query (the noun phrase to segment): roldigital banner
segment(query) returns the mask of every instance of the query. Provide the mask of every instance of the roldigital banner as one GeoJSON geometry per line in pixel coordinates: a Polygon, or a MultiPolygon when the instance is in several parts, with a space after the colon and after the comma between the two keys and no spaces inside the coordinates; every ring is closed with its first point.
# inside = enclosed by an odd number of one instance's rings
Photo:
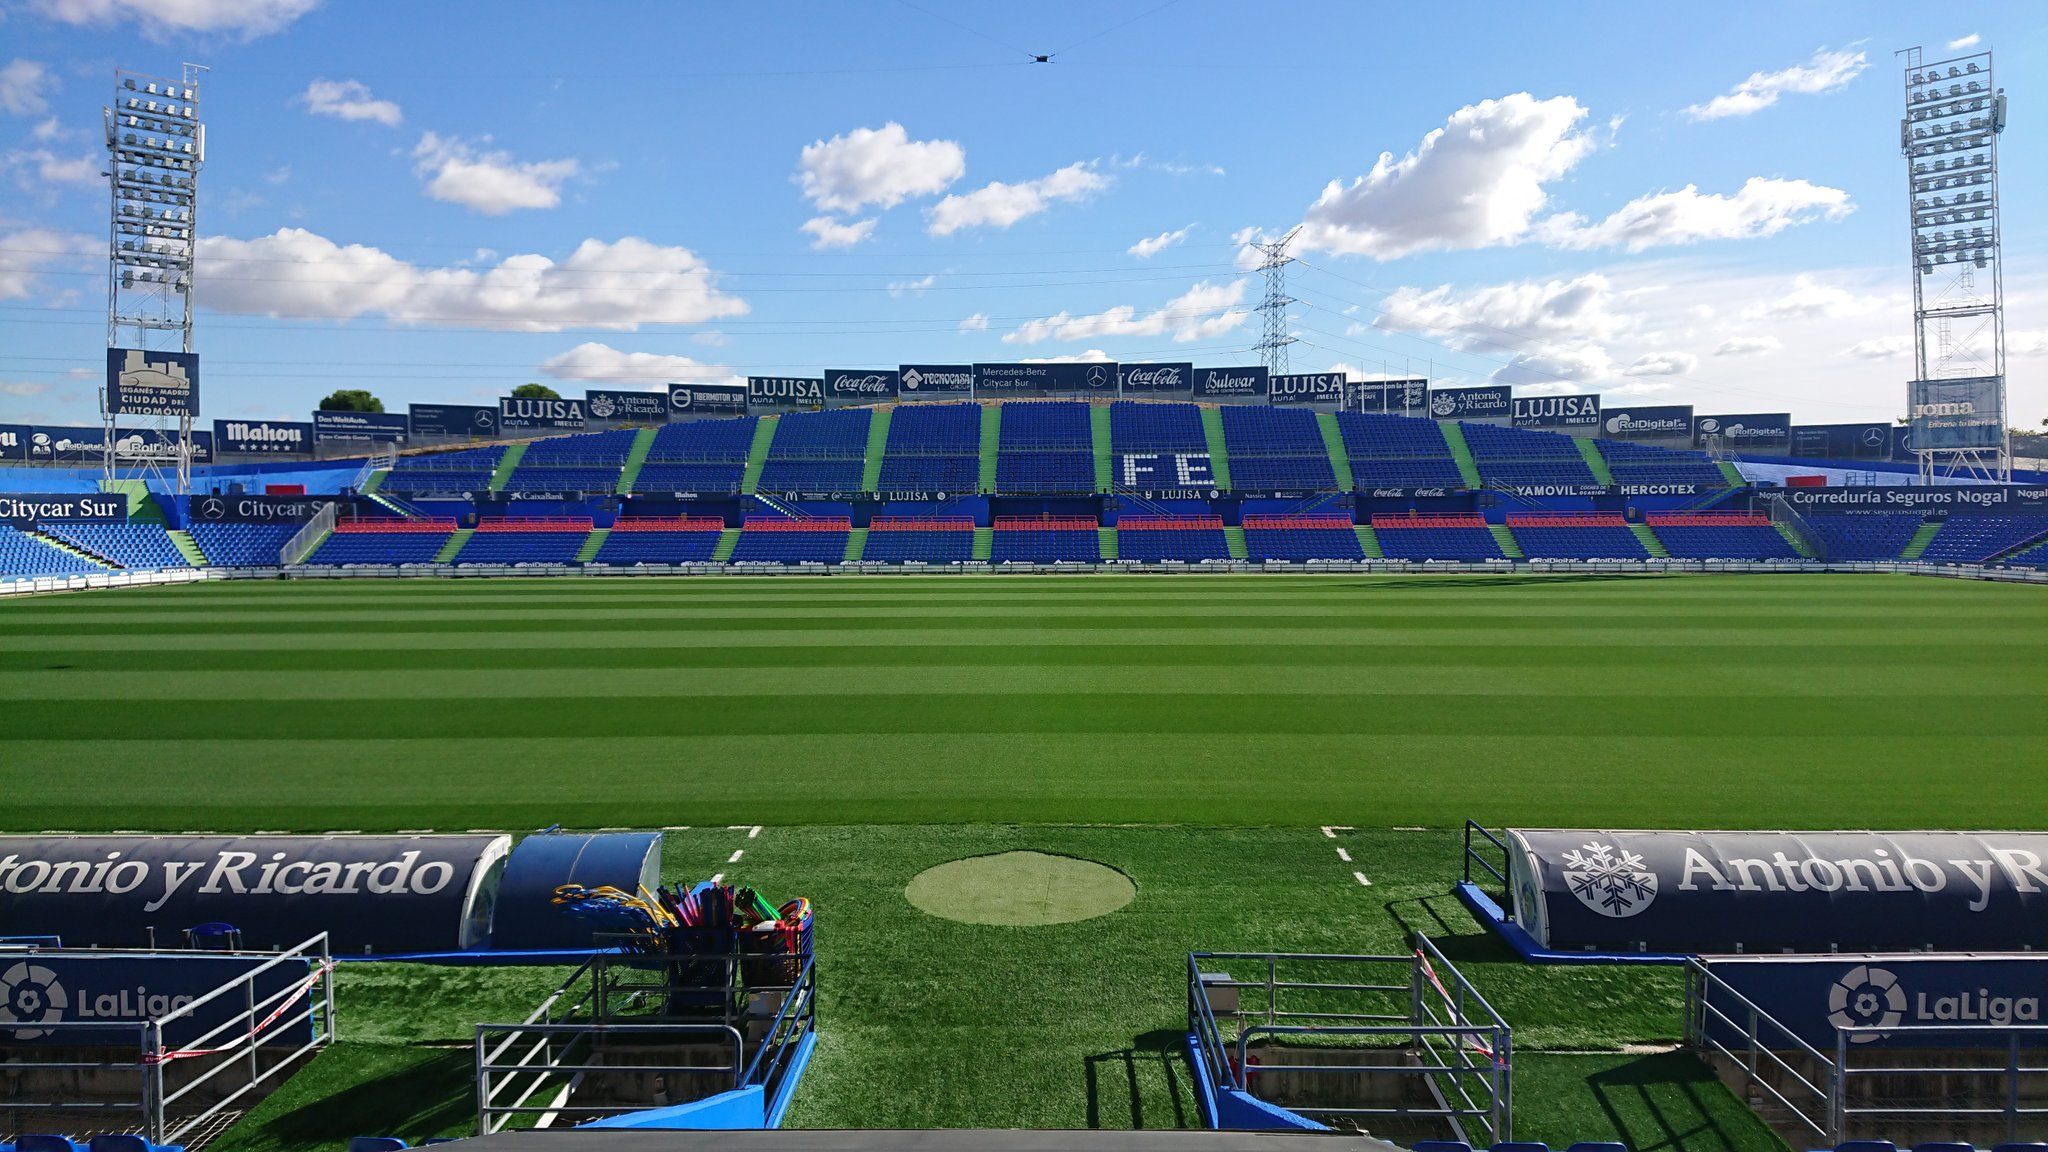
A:
{"type": "Polygon", "coordinates": [[[314,436],[317,443],[342,442],[363,442],[401,444],[407,442],[410,426],[409,418],[406,414],[319,410],[313,413],[314,436]]]}
{"type": "Polygon", "coordinates": [[[897,395],[899,369],[827,369],[823,379],[823,395],[828,406],[840,407],[882,403],[894,400],[897,395]]]}
{"type": "Polygon", "coordinates": [[[747,414],[748,390],[745,384],[689,382],[679,382],[668,385],[667,402],[670,418],[738,417],[747,414]]]}
{"type": "Polygon", "coordinates": [[[667,422],[668,402],[666,393],[595,389],[586,391],[584,408],[589,421],[610,424],[659,424],[667,422]]]}
{"type": "Polygon", "coordinates": [[[1597,434],[1601,425],[1601,401],[1598,395],[1573,395],[1515,398],[1511,401],[1511,422],[1514,427],[1565,431],[1585,435],[1597,434]]]}
{"type": "Polygon", "coordinates": [[[1855,955],[1724,957],[1706,961],[1706,970],[1726,987],[1709,983],[1704,998],[1725,1020],[1707,1012],[1710,1027],[1723,1044],[1745,1044],[1739,1035],[1748,1018],[1746,1000],[1823,1054],[1833,1054],[1840,1039],[1852,1047],[1970,1049],[1995,1048],[2003,1056],[2012,1040],[2025,1047],[2048,1045],[2048,1036],[2037,1032],[1998,1032],[2000,1028],[2040,1025],[2043,999],[2048,999],[2048,957],[2037,955],[1984,955],[1951,959],[1920,953],[1855,955]]]}
{"type": "MultiPolygon", "coordinates": [[[[96,464],[104,460],[106,437],[104,427],[53,427],[37,426],[29,429],[26,457],[30,463],[59,463],[96,464]]],[[[181,437],[175,429],[121,429],[116,431],[113,448],[116,460],[123,463],[169,463],[176,460],[181,437]]],[[[208,463],[213,459],[214,440],[211,431],[192,432],[191,460],[195,463],[208,463]]]]}
{"type": "Polygon", "coordinates": [[[290,947],[325,931],[335,952],[384,954],[457,950],[487,944],[499,879],[511,841],[505,835],[0,836],[0,920],[12,935],[59,936],[67,947],[126,947],[178,941],[185,929],[212,921],[233,924],[250,950],[290,947]]]}
{"type": "Polygon", "coordinates": [[[1692,447],[1694,409],[1689,405],[1659,405],[1655,406],[1634,406],[1604,413],[1601,425],[1602,433],[1607,438],[1645,444],[1684,448],[1692,447]]]}
{"type": "Polygon", "coordinates": [[[1428,395],[1428,416],[1439,421],[1462,421],[1506,424],[1513,418],[1512,392],[1510,386],[1482,386],[1431,390],[1428,395]]]}
{"type": "Polygon", "coordinates": [[[746,383],[746,403],[750,411],[770,412],[819,409],[824,405],[823,380],[814,378],[765,377],[748,376],[746,383]]]}
{"type": "Polygon", "coordinates": [[[1793,426],[1791,430],[1791,454],[1800,457],[1825,459],[1882,461],[1891,459],[1892,424],[1853,424],[1793,426]]]}
{"type": "Polygon", "coordinates": [[[0,493],[0,521],[22,526],[51,521],[126,521],[129,516],[128,496],[124,493],[0,493]]]}
{"type": "Polygon", "coordinates": [[[1782,455],[1789,453],[1791,441],[1791,416],[1787,413],[1751,413],[1745,414],[1696,416],[1694,423],[1694,447],[1703,448],[1715,440],[1726,450],[1738,452],[1744,451],[1782,455]]]}
{"type": "Polygon", "coordinates": [[[1282,374],[1268,376],[1269,403],[1275,406],[1307,406],[1330,412],[1336,411],[1342,406],[1346,377],[1341,371],[1332,373],[1282,374]]]}
{"type": "Polygon", "coordinates": [[[2048,947],[2048,833],[1563,831],[1508,830],[1510,886],[1516,921],[1548,949],[1683,953],[1864,950],[1996,951],[2048,947]]]}
{"type": "Polygon", "coordinates": [[[1801,487],[1788,487],[1774,494],[1798,512],[1926,512],[2048,513],[2048,487],[1986,484],[1982,485],[1801,487]]]}
{"type": "Polygon", "coordinates": [[[297,1023],[265,1032],[259,1044],[298,1047],[312,1036],[312,1021],[299,1018],[307,1007],[304,997],[313,994],[314,956],[277,962],[266,956],[195,953],[117,953],[27,952],[0,957],[0,1036],[12,1042],[73,1046],[137,1046],[145,1023],[168,1016],[235,982],[249,979],[249,993],[238,989],[204,1003],[162,1026],[161,1045],[175,1051],[207,1040],[220,1045],[226,1037],[246,1036],[255,1022],[246,1017],[250,1001],[297,1023]]]}
{"type": "Polygon", "coordinates": [[[195,416],[199,410],[199,370],[197,353],[111,348],[107,350],[105,411],[115,414],[162,416],[173,415],[195,416]]]}
{"type": "Polygon", "coordinates": [[[473,439],[496,439],[498,434],[498,410],[495,406],[435,404],[412,404],[409,411],[410,432],[414,438],[437,437],[473,439]]]}
{"type": "Polygon", "coordinates": [[[314,441],[313,425],[309,422],[238,420],[215,420],[213,424],[214,449],[218,454],[267,455],[306,455],[312,452],[314,441]]]}
{"type": "Polygon", "coordinates": [[[501,434],[520,432],[583,432],[587,423],[585,403],[580,400],[561,398],[537,398],[503,397],[498,400],[498,423],[501,434]]]}
{"type": "Polygon", "coordinates": [[[1010,398],[1115,396],[1119,366],[1111,362],[1063,362],[1059,363],[978,363],[974,365],[975,392],[978,397],[996,399],[1010,398]]]}
{"type": "Polygon", "coordinates": [[[1430,391],[1426,378],[1356,382],[1347,385],[1346,409],[1361,412],[1421,417],[1427,415],[1430,391]]]}
{"type": "Polygon", "coordinates": [[[972,398],[975,380],[973,364],[918,364],[899,366],[896,396],[899,401],[967,400],[972,398]]]}
{"type": "Polygon", "coordinates": [[[1190,362],[1173,362],[1169,363],[1132,363],[1118,365],[1118,394],[1127,397],[1165,397],[1184,398],[1190,395],[1194,376],[1194,365],[1190,362]]]}
{"type": "Polygon", "coordinates": [[[2001,376],[1911,381],[1909,385],[1909,421],[1915,444],[1920,450],[1960,450],[2000,448],[2004,442],[2004,382],[2001,376]]]}
{"type": "Polygon", "coordinates": [[[1243,366],[1245,367],[1201,368],[1195,371],[1191,395],[1194,400],[1215,403],[1265,403],[1268,397],[1269,375],[1266,366],[1243,366]]]}
{"type": "Polygon", "coordinates": [[[329,505],[349,505],[349,501],[337,496],[263,496],[246,495],[195,495],[189,499],[188,517],[192,522],[213,523],[302,523],[311,519],[329,505]]]}

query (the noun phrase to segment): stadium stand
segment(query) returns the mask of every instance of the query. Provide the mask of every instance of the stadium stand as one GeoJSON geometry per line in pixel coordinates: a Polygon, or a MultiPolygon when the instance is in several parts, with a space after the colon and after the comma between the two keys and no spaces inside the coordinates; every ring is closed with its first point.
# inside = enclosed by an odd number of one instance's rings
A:
{"type": "Polygon", "coordinates": [[[1093,444],[1089,405],[1070,401],[1014,401],[1003,404],[999,429],[996,487],[998,493],[1032,495],[1093,493],[1096,489],[1093,444]]]}
{"type": "Polygon", "coordinates": [[[779,420],[757,486],[763,492],[853,493],[861,490],[872,409],[864,407],[784,414],[779,420]]]}
{"type": "Polygon", "coordinates": [[[1529,559],[1576,559],[1585,560],[1648,559],[1649,553],[1620,513],[1562,513],[1558,514],[1508,514],[1506,523],[1525,557],[1529,559]]]}
{"type": "Polygon", "coordinates": [[[1370,521],[1385,556],[1390,559],[1474,562],[1506,558],[1483,517],[1476,515],[1430,515],[1404,516],[1375,514],[1370,521]]]}
{"type": "Polygon", "coordinates": [[[2000,563],[2012,566],[2048,570],[2048,542],[2029,547],[2004,559],[2000,563]]]}
{"type": "Polygon", "coordinates": [[[975,526],[972,517],[934,516],[930,517],[875,517],[870,523],[863,560],[895,564],[914,562],[929,564],[957,564],[971,561],[975,526]]]}
{"type": "Polygon", "coordinates": [[[1345,412],[1336,417],[1356,489],[1387,487],[1432,487],[1463,488],[1464,482],[1439,425],[1434,420],[1396,415],[1345,412]]]}
{"type": "Polygon", "coordinates": [[[1572,436],[1489,424],[1461,423],[1461,430],[1484,484],[1491,486],[1558,485],[1591,485],[1597,482],[1572,436]]]}
{"type": "Polygon", "coordinates": [[[982,406],[968,403],[921,403],[897,405],[891,416],[878,483],[879,490],[895,492],[927,492],[970,493],[978,489],[982,406]]]}
{"type": "Polygon", "coordinates": [[[741,491],[746,462],[758,426],[758,417],[699,420],[665,425],[658,429],[631,489],[636,493],[689,493],[715,495],[736,495],[741,491]]]}
{"type": "Polygon", "coordinates": [[[991,561],[995,563],[1017,562],[1046,564],[1067,561],[1097,563],[1101,560],[1099,524],[1095,519],[1079,517],[1051,517],[1041,518],[997,517],[993,525],[991,561]]]}
{"type": "Polygon", "coordinates": [[[587,517],[502,517],[480,519],[474,531],[452,562],[459,566],[488,565],[565,565],[573,563],[578,551],[593,529],[593,521],[587,517]]]}
{"type": "Polygon", "coordinates": [[[1338,482],[1314,412],[1299,408],[1273,408],[1257,405],[1226,405],[1220,409],[1233,489],[1241,491],[1275,491],[1286,490],[1335,491],[1338,482]]]}
{"type": "Polygon", "coordinates": [[[843,561],[851,528],[851,519],[846,517],[823,517],[804,519],[750,516],[745,519],[730,561],[734,563],[811,563],[836,565],[843,561]]]}
{"type": "Polygon", "coordinates": [[[1155,402],[1119,400],[1109,405],[1112,454],[1119,455],[1130,453],[1207,453],[1208,447],[1199,406],[1185,402],[1155,402]]]}
{"type": "Polygon", "coordinates": [[[481,493],[489,490],[491,478],[506,451],[503,446],[494,445],[441,453],[437,453],[401,458],[385,477],[378,491],[404,496],[433,493],[481,493]]]}
{"type": "Polygon", "coordinates": [[[425,518],[419,519],[381,518],[347,520],[337,523],[335,529],[304,563],[311,565],[330,566],[423,564],[432,562],[457,529],[456,521],[446,518],[425,518]]]}
{"type": "Polygon", "coordinates": [[[1944,521],[1919,558],[1924,563],[1979,563],[2042,539],[2048,539],[2048,516],[2001,516],[1951,515],[1944,521]]]}
{"type": "Polygon", "coordinates": [[[0,525],[0,575],[12,577],[61,576],[102,573],[108,570],[104,565],[65,551],[33,535],[7,525],[0,525]]]}
{"type": "Polygon", "coordinates": [[[1221,517],[1212,515],[1186,516],[1121,516],[1115,528],[1118,559],[1150,563],[1173,561],[1194,562],[1231,559],[1221,517]]]}
{"type": "Polygon", "coordinates": [[[1644,520],[1671,558],[1707,560],[1762,560],[1797,559],[1799,555],[1767,517],[1756,513],[1650,513],[1644,520]]]}
{"type": "Polygon", "coordinates": [[[1893,561],[1899,559],[1903,550],[1919,529],[1924,519],[1920,513],[1866,513],[1811,514],[1805,519],[1817,537],[1821,550],[1820,559],[1833,562],[1852,561],[1893,561]]]}
{"type": "Polygon", "coordinates": [[[45,535],[58,539],[105,562],[123,569],[161,569],[190,567],[161,524],[121,522],[66,522],[41,525],[38,530],[45,535]]]}
{"type": "Polygon", "coordinates": [[[1599,440],[1596,445],[1617,484],[1690,483],[1706,488],[1724,488],[1728,486],[1727,478],[1714,462],[1701,453],[1614,440],[1599,440]]]}
{"type": "Polygon", "coordinates": [[[1248,515],[1241,519],[1248,561],[1257,562],[1273,560],[1296,562],[1325,561],[1353,561],[1365,558],[1353,523],[1348,517],[1305,515],[1248,515]]]}
{"type": "Polygon", "coordinates": [[[188,530],[195,543],[211,565],[223,567],[266,567],[278,565],[283,547],[305,526],[297,523],[222,523],[199,522],[191,524],[188,530]]]}
{"type": "Polygon", "coordinates": [[[713,517],[683,517],[679,518],[626,518],[615,522],[591,563],[604,566],[669,565],[711,562],[724,527],[723,520],[713,517]]]}
{"type": "Polygon", "coordinates": [[[532,440],[501,490],[516,493],[607,493],[615,490],[637,433],[633,428],[532,440]]]}

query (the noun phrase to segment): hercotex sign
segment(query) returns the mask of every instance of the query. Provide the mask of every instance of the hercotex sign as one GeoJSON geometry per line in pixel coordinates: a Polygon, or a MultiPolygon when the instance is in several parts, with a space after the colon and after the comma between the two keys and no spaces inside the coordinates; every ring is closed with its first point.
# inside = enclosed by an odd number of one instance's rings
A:
{"type": "Polygon", "coordinates": [[[179,941],[182,931],[211,921],[233,924],[250,949],[289,947],[325,931],[336,951],[380,954],[462,950],[487,942],[498,881],[511,840],[504,835],[167,836],[0,836],[0,921],[10,934],[58,936],[67,947],[141,945],[179,941]]]}
{"type": "Polygon", "coordinates": [[[247,1017],[251,997],[239,989],[182,1012],[222,986],[248,978],[259,1018],[274,1012],[297,1025],[266,1030],[260,1044],[300,1046],[311,1037],[309,1022],[300,1020],[310,997],[313,957],[280,961],[261,955],[36,952],[0,956],[0,1038],[15,1043],[76,1046],[140,1045],[143,1024],[178,1014],[162,1026],[160,1043],[173,1050],[204,1042],[217,1045],[248,1034],[256,1022],[247,1017]]]}
{"type": "MultiPolygon", "coordinates": [[[[1704,963],[1711,977],[1703,992],[1707,1027],[1726,1046],[1741,1038],[1751,1004],[1799,1038],[1831,1058],[1837,1047],[1968,1049],[1993,1048],[2003,1053],[2011,1040],[2032,1048],[2048,1043],[2048,1036],[2030,1029],[2042,1023],[2042,1004],[2048,997],[2048,956],[2033,954],[1945,957],[1916,952],[1811,956],[1716,957],[1704,963]]],[[[1765,1029],[1767,1041],[1777,1039],[1775,1030],[1765,1029]]]]}
{"type": "Polygon", "coordinates": [[[1509,876],[1515,919],[1548,949],[1717,953],[1730,952],[1935,949],[1940,951],[2005,950],[2048,945],[2048,834],[1996,832],[1730,832],[1509,830],[1509,876]]]}

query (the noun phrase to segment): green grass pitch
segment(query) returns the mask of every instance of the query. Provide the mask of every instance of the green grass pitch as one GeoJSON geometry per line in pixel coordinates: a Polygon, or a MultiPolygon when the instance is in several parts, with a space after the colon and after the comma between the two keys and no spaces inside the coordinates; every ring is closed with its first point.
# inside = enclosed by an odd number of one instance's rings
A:
{"type": "MultiPolygon", "coordinates": [[[[361,829],[675,825],[664,870],[679,881],[718,872],[819,902],[822,1042],[791,1122],[817,1126],[1172,1126],[1196,1122],[1180,1045],[1187,950],[1396,950],[1414,929],[1438,939],[1517,1029],[1516,1136],[1557,1141],[1619,1137],[1638,1149],[1764,1150],[1776,1144],[1675,1042],[1680,988],[1672,971],[1531,969],[1515,964],[1448,898],[1463,818],[1523,826],[2041,827],[2048,783],[2035,768],[2048,724],[2048,595],[2036,588],[1904,576],[891,578],[228,583],[0,603],[0,829],[361,829]],[[1137,898],[1101,919],[1026,928],[956,923],[921,914],[903,895],[913,875],[950,859],[1015,849],[1070,854],[1112,865],[1136,883],[1137,898]]],[[[470,1025],[518,1017],[561,973],[349,966],[340,983],[343,1039],[215,1147],[298,1150],[361,1131],[468,1132],[470,1025]]]]}

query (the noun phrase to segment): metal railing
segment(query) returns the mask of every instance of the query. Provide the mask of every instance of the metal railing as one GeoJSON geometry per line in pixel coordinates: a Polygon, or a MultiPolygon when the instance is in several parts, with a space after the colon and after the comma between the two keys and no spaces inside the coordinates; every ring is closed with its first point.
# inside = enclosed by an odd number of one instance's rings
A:
{"type": "Polygon", "coordinates": [[[1738,1071],[1743,1092],[1750,1098],[1761,1095],[1775,1102],[1797,1126],[1832,1145],[1842,1139],[1831,1119],[1840,1087],[1834,1064],[1820,1052],[1713,973],[1696,957],[1686,963],[1685,1014],[1687,1043],[1696,1051],[1717,1054],[1728,1061],[1728,1068],[1738,1071]],[[1820,1072],[1820,1085],[1783,1056],[1784,1051],[1806,1056],[1820,1072]],[[1723,1036],[1740,1040],[1731,1046],[1723,1036]]]}
{"type": "Polygon", "coordinates": [[[280,565],[291,566],[303,562],[334,527],[337,521],[339,502],[329,502],[322,505],[316,514],[281,547],[279,557],[280,565]]]}
{"type": "Polygon", "coordinates": [[[1441,1121],[1460,1139],[1489,1144],[1512,1138],[1511,1028],[1426,936],[1417,935],[1410,955],[1334,955],[1274,953],[1190,953],[1188,963],[1190,1030],[1199,1038],[1200,1073],[1216,1088],[1236,1089],[1312,1115],[1349,1118],[1396,1117],[1441,1121]],[[1336,1078],[1362,1075],[1413,1079],[1425,1089],[1430,1103],[1288,1103],[1260,1093],[1260,1078],[1307,1076],[1341,1090],[1336,1078]],[[1259,1063],[1254,1041],[1332,1055],[1309,1063],[1259,1063]],[[1343,1062],[1336,1054],[1376,1050],[1401,1055],[1392,1063],[1343,1062]],[[1238,979],[1206,966],[1247,963],[1264,969],[1255,979],[1238,979]],[[1219,1012],[1214,999],[1221,990],[1231,990],[1239,1002],[1219,1012]],[[1330,969],[1361,974],[1349,979],[1323,979],[1330,969]]]}
{"type": "MultiPolygon", "coordinates": [[[[1833,1066],[1837,1070],[1831,1115],[1835,1132],[1883,1131],[1932,1122],[1953,1133],[1962,1125],[1997,1126],[2005,1143],[2040,1139],[2048,1129],[2048,1086],[2048,1025],[1958,1025],[1837,1026],[1833,1066]],[[1857,1083],[1923,1076],[1941,1077],[1941,1103],[1855,1104],[1857,1083]],[[1855,1067],[1855,1056],[1874,1050],[1863,1046],[1869,1039],[1924,1039],[1938,1063],[1855,1067]],[[1990,1058],[1996,1052],[1995,1063],[1963,1063],[1990,1058]],[[1974,1102],[1995,1099],[1996,1105],[1974,1102]]],[[[1915,1100],[1909,1087],[1898,1095],[1915,1100]]]]}
{"type": "Polygon", "coordinates": [[[1475,863],[1498,882],[1503,893],[1511,896],[1511,883],[1507,874],[1511,867],[1510,859],[1511,850],[1504,841],[1475,821],[1469,819],[1465,821],[1463,846],[1463,883],[1473,883],[1473,867],[1475,863]],[[1475,832],[1488,843],[1499,850],[1501,857],[1500,868],[1495,868],[1491,861],[1474,848],[1473,837],[1475,832]]]}
{"type": "Polygon", "coordinates": [[[1811,549],[1816,559],[1825,562],[1828,558],[1827,542],[1800,513],[1778,494],[1766,492],[1758,494],[1767,507],[1769,517],[1774,525],[1786,526],[1811,549]]]}

